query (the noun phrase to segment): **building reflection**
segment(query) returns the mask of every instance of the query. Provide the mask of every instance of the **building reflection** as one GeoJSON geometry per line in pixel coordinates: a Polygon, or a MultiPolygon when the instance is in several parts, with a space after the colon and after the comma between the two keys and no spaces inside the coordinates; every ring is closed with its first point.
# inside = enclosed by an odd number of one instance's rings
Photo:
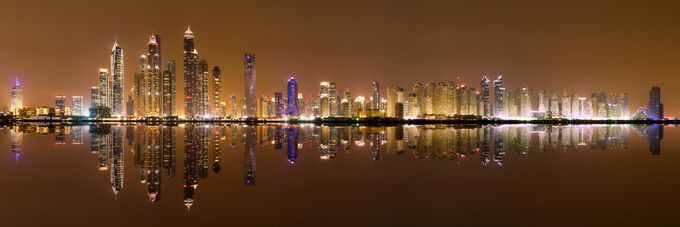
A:
{"type": "Polygon", "coordinates": [[[10,132],[11,140],[11,151],[13,155],[15,161],[19,161],[23,155],[23,133],[19,130],[19,126],[13,126],[10,132]]]}
{"type": "Polygon", "coordinates": [[[91,151],[98,156],[98,169],[102,171],[109,171],[110,178],[110,182],[114,195],[117,195],[119,191],[123,189],[124,163],[124,154],[123,150],[124,148],[123,133],[124,129],[122,126],[100,125],[91,125],[89,131],[91,138],[91,151]]]}
{"type": "Polygon", "coordinates": [[[655,124],[655,125],[650,126],[646,129],[647,131],[647,136],[649,143],[649,149],[652,155],[658,155],[660,154],[661,146],[660,142],[663,137],[663,127],[664,126],[655,124]]]}
{"type": "Polygon", "coordinates": [[[83,137],[82,132],[83,126],[74,126],[76,127],[72,127],[71,134],[71,138],[72,144],[83,144],[83,137]]]}
{"type": "Polygon", "coordinates": [[[287,139],[287,157],[288,161],[290,164],[294,164],[297,158],[298,154],[298,139],[297,141],[298,136],[297,134],[298,128],[296,127],[286,127],[285,132],[287,139]]]}
{"type": "Polygon", "coordinates": [[[210,127],[207,125],[188,125],[184,127],[185,132],[184,155],[184,201],[185,205],[188,209],[194,204],[194,193],[198,186],[199,180],[207,178],[209,169],[208,158],[208,142],[210,138],[210,127]]]}
{"type": "MultiPolygon", "coordinates": [[[[256,126],[244,126],[243,128],[245,132],[244,136],[245,142],[244,146],[245,154],[245,161],[244,165],[245,169],[244,180],[245,185],[255,185],[255,175],[256,167],[255,150],[256,126]]],[[[261,126],[257,128],[262,128],[261,126]]]]}
{"type": "MultiPolygon", "coordinates": [[[[124,125],[96,124],[84,126],[18,124],[3,129],[9,130],[11,139],[11,151],[15,160],[22,158],[25,134],[55,134],[55,143],[62,144],[69,135],[73,144],[82,144],[89,135],[91,151],[97,158],[97,169],[110,176],[110,185],[115,196],[123,189],[125,168],[125,139],[135,168],[129,168],[144,186],[149,200],[155,202],[161,199],[163,180],[176,178],[178,143],[184,143],[179,148],[183,165],[179,166],[182,172],[183,201],[188,209],[195,203],[195,197],[199,182],[207,178],[211,169],[214,175],[224,172],[223,159],[240,146],[244,146],[243,184],[254,185],[256,174],[256,146],[276,152],[285,152],[285,159],[290,164],[299,164],[302,160],[298,160],[300,153],[318,154],[322,162],[335,162],[336,157],[359,151],[372,161],[388,161],[392,159],[405,157],[420,160],[456,160],[456,165],[465,162],[478,163],[489,168],[503,166],[504,160],[541,153],[593,150],[627,151],[630,131],[635,131],[640,137],[648,137],[650,155],[660,155],[664,125],[563,125],[409,125],[369,127],[365,126],[323,126],[310,124],[292,125],[212,125],[204,124],[168,125],[150,125],[136,124],[124,125]],[[182,131],[184,137],[183,142],[175,139],[182,131]]],[[[315,160],[303,160],[311,163],[315,160]]],[[[283,160],[283,153],[279,157],[283,160]]]]}

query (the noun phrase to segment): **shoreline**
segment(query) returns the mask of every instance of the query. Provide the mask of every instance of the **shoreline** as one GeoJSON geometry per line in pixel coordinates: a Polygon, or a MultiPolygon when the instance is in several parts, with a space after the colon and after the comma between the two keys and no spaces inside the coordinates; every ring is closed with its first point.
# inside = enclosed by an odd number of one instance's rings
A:
{"type": "Polygon", "coordinates": [[[537,124],[560,125],[576,125],[599,124],[633,124],[642,125],[665,124],[680,124],[680,120],[598,120],[564,119],[534,120],[505,120],[485,119],[463,120],[438,120],[416,119],[392,119],[388,118],[362,119],[339,118],[335,119],[295,120],[244,119],[174,119],[170,120],[152,119],[119,119],[115,120],[95,119],[78,119],[66,120],[62,119],[34,120],[25,119],[6,122],[9,123],[21,122],[56,123],[138,123],[163,124],[190,123],[229,123],[252,124],[284,123],[289,124],[298,124],[351,125],[355,124],[368,125],[420,125],[443,124],[467,124],[486,125],[509,124],[537,124]]]}

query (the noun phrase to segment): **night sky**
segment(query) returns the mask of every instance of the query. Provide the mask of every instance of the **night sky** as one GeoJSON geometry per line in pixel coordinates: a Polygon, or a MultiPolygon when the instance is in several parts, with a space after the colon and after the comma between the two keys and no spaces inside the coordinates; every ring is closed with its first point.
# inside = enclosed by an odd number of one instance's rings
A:
{"type": "Polygon", "coordinates": [[[231,91],[243,98],[243,53],[255,52],[257,63],[257,95],[272,97],[275,91],[285,92],[285,84],[289,74],[294,73],[303,94],[318,93],[319,81],[334,81],[341,92],[348,86],[354,95],[369,96],[370,82],[377,79],[385,92],[389,85],[402,86],[410,92],[414,82],[434,82],[458,79],[478,88],[481,75],[486,74],[493,78],[502,73],[506,87],[529,86],[537,90],[545,87],[550,92],[568,89],[588,98],[594,91],[629,92],[631,114],[641,105],[646,104],[650,87],[660,84],[667,117],[680,113],[680,100],[673,98],[680,95],[680,1],[452,1],[252,1],[190,1],[186,0],[122,1],[61,0],[57,1],[3,0],[0,9],[0,79],[6,88],[0,94],[1,106],[9,107],[11,82],[18,76],[25,84],[25,106],[54,105],[55,94],[84,96],[89,104],[89,89],[97,83],[97,70],[101,67],[109,68],[109,55],[115,38],[125,53],[126,100],[138,67],[139,56],[145,53],[149,35],[156,32],[162,39],[162,60],[176,60],[179,74],[177,81],[177,112],[183,113],[182,86],[182,38],[188,24],[194,32],[198,54],[212,66],[217,65],[223,70],[223,101],[231,91]]]}

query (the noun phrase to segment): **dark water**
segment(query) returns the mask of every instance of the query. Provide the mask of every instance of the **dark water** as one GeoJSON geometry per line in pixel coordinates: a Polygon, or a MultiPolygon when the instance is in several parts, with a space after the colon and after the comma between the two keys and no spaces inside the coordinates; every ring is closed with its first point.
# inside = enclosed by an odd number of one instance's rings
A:
{"type": "Polygon", "coordinates": [[[18,125],[0,128],[0,194],[4,197],[0,209],[3,226],[49,226],[69,224],[79,226],[248,226],[263,225],[286,226],[407,226],[493,225],[679,225],[677,214],[680,210],[680,172],[679,129],[670,126],[580,125],[571,126],[523,125],[480,126],[440,125],[384,127],[294,125],[204,125],[188,124],[179,126],[137,125],[94,125],[72,126],[18,125]]]}

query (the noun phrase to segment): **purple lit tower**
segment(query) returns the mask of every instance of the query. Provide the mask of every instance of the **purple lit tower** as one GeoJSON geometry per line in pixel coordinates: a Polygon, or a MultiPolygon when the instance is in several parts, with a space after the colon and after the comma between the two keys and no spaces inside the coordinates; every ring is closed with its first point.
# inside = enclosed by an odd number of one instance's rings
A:
{"type": "Polygon", "coordinates": [[[298,92],[298,88],[297,83],[294,77],[294,75],[292,75],[288,81],[287,90],[287,102],[286,115],[290,117],[294,117],[298,116],[298,97],[297,99],[298,92]]]}

